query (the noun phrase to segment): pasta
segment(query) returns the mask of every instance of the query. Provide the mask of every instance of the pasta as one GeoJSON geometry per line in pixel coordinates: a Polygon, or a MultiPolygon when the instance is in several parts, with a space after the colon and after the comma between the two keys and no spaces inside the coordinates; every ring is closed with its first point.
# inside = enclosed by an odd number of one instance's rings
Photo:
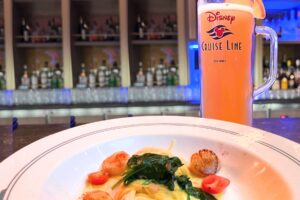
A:
{"type": "Polygon", "coordinates": [[[125,152],[116,152],[102,162],[102,166],[97,176],[89,175],[83,194],[79,199],[86,200],[181,200],[185,199],[196,200],[198,199],[209,200],[217,199],[217,197],[202,191],[201,189],[202,178],[198,177],[191,173],[187,164],[181,159],[172,155],[170,151],[174,144],[173,142],[167,150],[152,147],[144,148],[138,151],[131,157],[125,152]],[[110,166],[117,169],[112,170],[117,171],[123,167],[124,163],[126,164],[126,170],[121,173],[107,177],[103,171],[103,166],[110,166]],[[99,184],[91,184],[93,183],[101,183],[99,184]]]}

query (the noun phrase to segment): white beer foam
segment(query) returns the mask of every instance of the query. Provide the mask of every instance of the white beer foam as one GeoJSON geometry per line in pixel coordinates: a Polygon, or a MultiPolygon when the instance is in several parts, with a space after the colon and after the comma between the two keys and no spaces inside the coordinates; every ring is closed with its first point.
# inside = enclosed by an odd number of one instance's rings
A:
{"type": "Polygon", "coordinates": [[[253,8],[249,6],[237,4],[231,3],[207,3],[209,4],[198,5],[198,14],[202,14],[201,13],[213,10],[237,10],[249,12],[253,15],[253,8]]]}

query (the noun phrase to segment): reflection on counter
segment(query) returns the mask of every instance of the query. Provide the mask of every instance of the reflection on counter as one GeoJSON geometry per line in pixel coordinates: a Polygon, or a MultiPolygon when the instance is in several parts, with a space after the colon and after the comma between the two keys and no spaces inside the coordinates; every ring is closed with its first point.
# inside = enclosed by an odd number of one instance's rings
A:
{"type": "MultiPolygon", "coordinates": [[[[7,90],[0,92],[0,105],[4,106],[23,105],[54,105],[56,104],[61,105],[99,103],[123,103],[121,104],[140,102],[190,102],[196,104],[200,104],[200,89],[196,87],[182,86],[166,86],[164,87],[141,87],[119,88],[96,88],[90,89],[61,89],[29,90],[17,90],[15,91],[7,90]]],[[[274,91],[270,90],[256,97],[255,100],[295,100],[300,102],[300,89],[294,89],[292,90],[278,90],[274,91]]]]}

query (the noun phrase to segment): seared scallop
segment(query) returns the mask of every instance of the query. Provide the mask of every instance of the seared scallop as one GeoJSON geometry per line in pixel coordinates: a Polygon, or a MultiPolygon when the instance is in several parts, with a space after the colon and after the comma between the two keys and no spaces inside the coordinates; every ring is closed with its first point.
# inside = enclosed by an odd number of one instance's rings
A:
{"type": "Polygon", "coordinates": [[[189,167],[190,171],[194,174],[201,177],[208,176],[206,175],[216,174],[219,168],[219,160],[217,156],[213,151],[206,149],[201,149],[203,150],[199,150],[199,152],[195,153],[191,156],[191,159],[189,167]]]}

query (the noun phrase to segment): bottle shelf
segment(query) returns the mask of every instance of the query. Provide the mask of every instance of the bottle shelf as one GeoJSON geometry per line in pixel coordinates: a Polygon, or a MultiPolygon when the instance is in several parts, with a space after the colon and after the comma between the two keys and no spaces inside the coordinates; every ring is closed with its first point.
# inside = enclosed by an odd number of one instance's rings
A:
{"type": "MultiPolygon", "coordinates": [[[[147,33],[143,33],[143,37],[147,38],[147,40],[164,40],[177,39],[178,35],[178,33],[176,32],[145,32],[147,33]]],[[[130,34],[135,38],[141,37],[140,36],[140,34],[136,32],[134,32],[130,34]]]]}
{"type": "MultiPolygon", "coordinates": [[[[296,45],[300,44],[300,40],[294,41],[280,40],[279,38],[278,42],[279,46],[280,44],[287,45],[296,45]]],[[[264,41],[265,46],[266,45],[270,44],[270,42],[268,41],[264,41]]]]}
{"type": "Polygon", "coordinates": [[[134,45],[167,45],[172,44],[176,45],[177,44],[177,40],[175,39],[162,39],[160,40],[132,40],[131,44],[132,43],[134,45]]]}
{"type": "Polygon", "coordinates": [[[62,47],[62,43],[58,42],[41,43],[30,43],[20,42],[16,44],[16,47],[21,48],[47,48],[62,47]]]}
{"type": "Polygon", "coordinates": [[[120,45],[119,41],[76,41],[75,43],[74,41],[74,46],[83,47],[95,47],[100,46],[98,47],[105,46],[113,46],[118,47],[120,45]]]}
{"type": "MultiPolygon", "coordinates": [[[[84,40],[84,41],[89,42],[100,42],[115,41],[119,41],[120,35],[118,34],[110,34],[100,33],[102,34],[96,33],[98,34],[86,34],[86,40],[84,40]]],[[[81,41],[83,40],[80,40],[81,36],[81,34],[73,34],[73,39],[74,37],[75,41],[81,41]]]]}
{"type": "MultiPolygon", "coordinates": [[[[14,0],[15,3],[32,3],[39,2],[37,0],[14,0]]],[[[46,2],[53,2],[54,1],[59,2],[59,0],[43,0],[44,4],[46,2]]]]}

